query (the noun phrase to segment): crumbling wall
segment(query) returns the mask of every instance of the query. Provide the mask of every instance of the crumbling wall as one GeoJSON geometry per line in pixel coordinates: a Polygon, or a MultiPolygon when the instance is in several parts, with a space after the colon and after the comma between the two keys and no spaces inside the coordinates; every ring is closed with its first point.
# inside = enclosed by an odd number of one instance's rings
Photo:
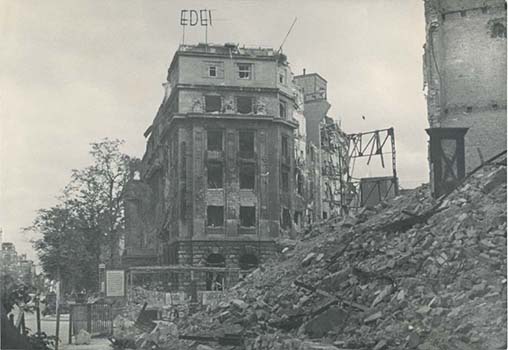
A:
{"type": "Polygon", "coordinates": [[[425,6],[427,41],[425,46],[424,67],[429,123],[431,127],[469,127],[465,140],[466,166],[468,172],[484,160],[506,149],[506,13],[505,2],[501,0],[480,1],[474,0],[463,1],[449,0],[425,0],[425,6]],[[504,27],[504,35],[497,30],[504,27]]]}

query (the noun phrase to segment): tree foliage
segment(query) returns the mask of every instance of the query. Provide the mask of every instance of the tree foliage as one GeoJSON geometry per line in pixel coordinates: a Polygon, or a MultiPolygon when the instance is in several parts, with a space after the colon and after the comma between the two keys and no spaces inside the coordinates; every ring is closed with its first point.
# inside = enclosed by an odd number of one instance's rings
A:
{"type": "Polygon", "coordinates": [[[32,226],[28,229],[39,234],[41,238],[32,242],[37,251],[44,270],[52,279],[56,279],[59,272],[62,279],[64,290],[81,289],[89,289],[97,287],[97,268],[99,263],[106,263],[109,267],[118,263],[118,243],[124,227],[123,192],[130,175],[131,158],[120,151],[123,141],[105,139],[91,145],[92,164],[82,169],[72,170],[71,180],[60,195],[58,204],[47,209],[39,210],[32,226]]]}

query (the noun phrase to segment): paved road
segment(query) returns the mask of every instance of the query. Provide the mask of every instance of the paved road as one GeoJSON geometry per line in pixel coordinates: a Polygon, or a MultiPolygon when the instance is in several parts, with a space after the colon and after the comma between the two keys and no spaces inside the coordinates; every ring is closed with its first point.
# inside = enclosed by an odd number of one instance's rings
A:
{"type": "MultiPolygon", "coordinates": [[[[69,318],[69,314],[62,314],[60,320],[59,336],[61,340],[59,348],[61,350],[112,350],[110,343],[106,338],[93,338],[91,344],[87,345],[74,345],[68,344],[69,318]]],[[[41,318],[41,331],[45,332],[48,335],[56,335],[56,316],[48,316],[50,315],[41,318]]],[[[34,314],[25,313],[25,322],[27,327],[30,328],[31,332],[37,332],[36,315],[34,314]]]]}

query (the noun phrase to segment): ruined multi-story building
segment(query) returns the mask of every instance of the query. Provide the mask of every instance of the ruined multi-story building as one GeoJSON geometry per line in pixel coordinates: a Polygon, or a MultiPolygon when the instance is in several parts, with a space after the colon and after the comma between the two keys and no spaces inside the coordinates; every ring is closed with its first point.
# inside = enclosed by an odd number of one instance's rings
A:
{"type": "Polygon", "coordinates": [[[465,137],[465,153],[466,171],[469,171],[491,157],[506,149],[506,2],[502,0],[425,0],[426,38],[424,61],[424,79],[428,109],[428,119],[431,128],[469,128],[465,137]]]}
{"type": "Polygon", "coordinates": [[[305,142],[305,135],[299,132],[297,119],[301,118],[299,88],[293,84],[293,77],[285,56],[271,49],[253,48],[241,48],[236,45],[210,45],[181,46],[175,54],[169,68],[163,101],[152,124],[145,133],[148,141],[140,172],[140,179],[131,181],[126,194],[126,227],[124,265],[171,264],[238,267],[246,269],[266,260],[275,250],[274,240],[285,232],[291,233],[303,214],[303,200],[296,203],[303,190],[298,188],[295,173],[295,142],[305,142]]]}

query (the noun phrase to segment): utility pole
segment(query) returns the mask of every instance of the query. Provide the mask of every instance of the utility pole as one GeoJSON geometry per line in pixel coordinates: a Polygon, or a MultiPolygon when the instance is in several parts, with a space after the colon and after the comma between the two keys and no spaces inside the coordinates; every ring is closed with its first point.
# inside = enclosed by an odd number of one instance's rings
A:
{"type": "Polygon", "coordinates": [[[57,281],[56,302],[56,335],[55,333],[56,339],[55,346],[55,350],[59,350],[59,338],[60,318],[60,310],[59,306],[60,302],[61,287],[60,276],[60,267],[58,264],[57,269],[57,281]]]}

